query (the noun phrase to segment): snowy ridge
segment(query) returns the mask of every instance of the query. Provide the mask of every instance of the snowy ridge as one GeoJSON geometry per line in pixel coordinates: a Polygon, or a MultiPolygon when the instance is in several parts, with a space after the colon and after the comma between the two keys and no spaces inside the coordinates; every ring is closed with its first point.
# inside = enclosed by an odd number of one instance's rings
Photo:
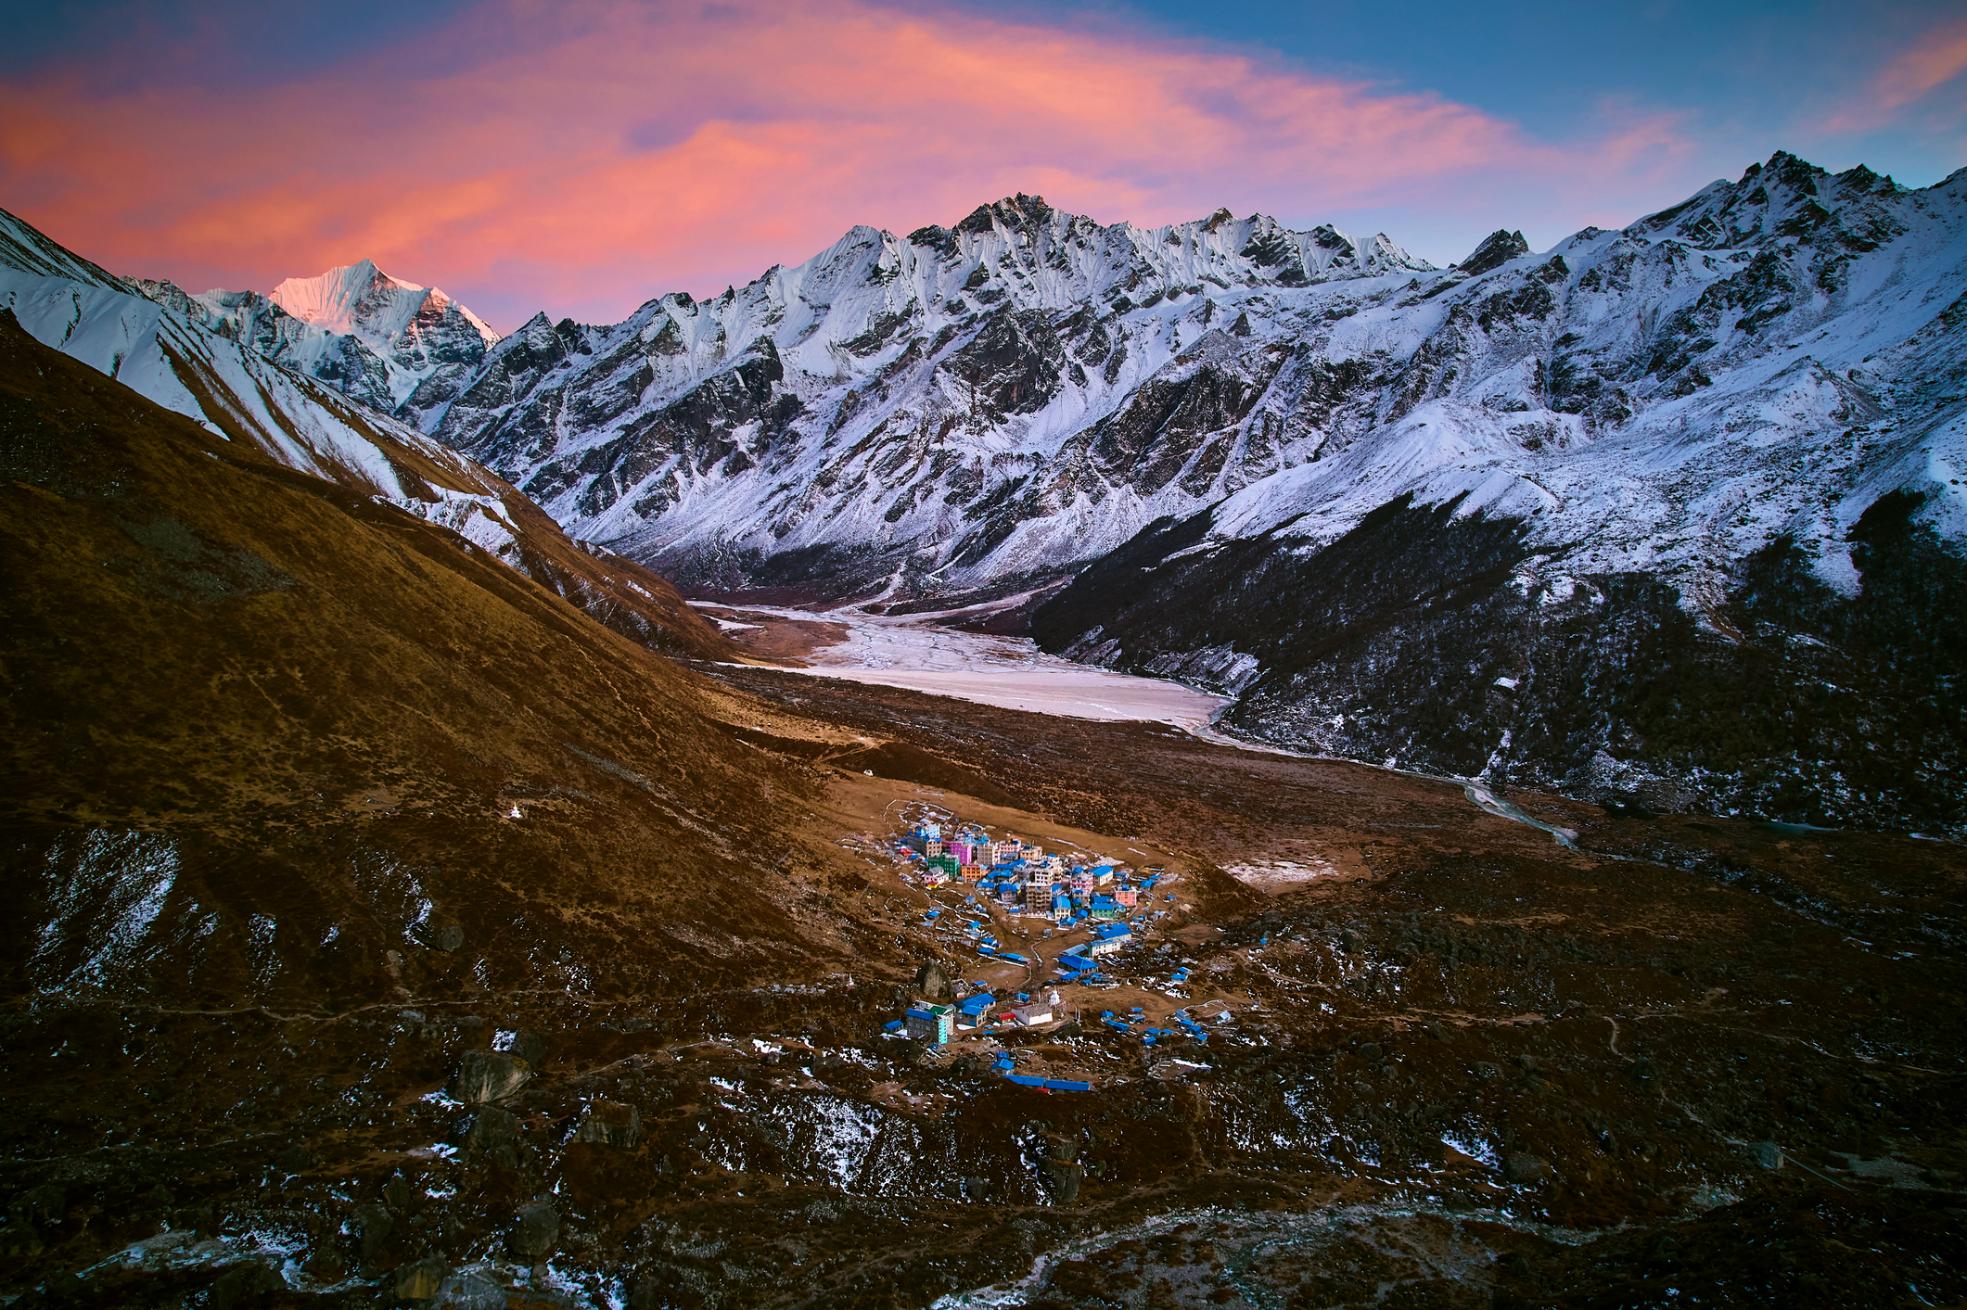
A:
{"type": "Polygon", "coordinates": [[[500,337],[488,324],[439,289],[425,287],[387,275],[369,260],[334,268],[315,278],[290,278],[277,285],[267,299],[293,317],[331,333],[355,338],[391,365],[391,392],[399,406],[442,362],[475,362],[500,337]],[[439,357],[449,349],[458,359],[446,361],[439,357]]]}
{"type": "Polygon", "coordinates": [[[391,277],[366,260],[312,277],[282,281],[270,294],[220,289],[191,294],[166,281],[141,281],[135,288],[178,313],[293,370],[322,381],[363,404],[416,424],[421,415],[448,398],[500,337],[491,327],[443,292],[391,277]]]}
{"type": "MultiPolygon", "coordinates": [[[[577,546],[525,495],[456,450],[328,385],[322,361],[337,356],[306,352],[358,347],[355,340],[303,322],[255,293],[211,293],[194,299],[168,284],[126,282],[75,256],[14,217],[0,210],[0,309],[12,311],[29,334],[229,439],[252,445],[293,468],[391,503],[442,527],[539,583],[631,640],[673,653],[715,657],[726,649],[713,627],[691,612],[665,580],[608,551],[577,546]]],[[[442,314],[456,317],[445,300],[442,314]]]]}
{"type": "Polygon", "coordinates": [[[1387,241],[1227,214],[1169,227],[1104,226],[1019,195],[907,236],[858,227],[812,259],[706,301],[665,295],[611,328],[533,320],[500,344],[425,426],[525,488],[570,530],[714,587],[802,582],[840,593],[952,594],[1029,574],[1058,573],[1113,550],[1153,520],[1214,506],[1218,539],[1276,530],[1325,541],[1397,496],[1532,519],[1543,542],[1577,550],[1577,567],[1702,573],[1792,530],[1820,553],[1826,578],[1849,577],[1838,542],[1865,505],[1898,486],[1934,492],[1929,518],[1961,532],[1961,407],[1937,381],[1961,376],[1960,325],[1944,317],[1967,279],[1962,177],[1914,192],[1860,168],[1836,177],[1783,154],[1619,232],[1585,230],[1541,254],[1499,231],[1457,268],[1434,270],[1387,241]]]}
{"type": "Polygon", "coordinates": [[[256,350],[179,313],[68,253],[16,218],[0,210],[0,307],[11,311],[30,335],[104,373],[151,400],[233,440],[246,440],[290,467],[367,492],[454,528],[495,554],[516,559],[515,527],[500,495],[504,484],[456,452],[394,420],[362,408],[328,386],[280,366],[256,350]],[[40,258],[22,258],[21,251],[44,252],[40,258]]]}
{"type": "MultiPolygon", "coordinates": [[[[533,319],[489,354],[479,379],[454,400],[433,429],[443,438],[515,471],[562,522],[648,558],[690,543],[715,549],[756,533],[787,547],[845,541],[898,543],[957,532],[962,506],[929,485],[912,488],[918,505],[898,520],[893,500],[866,492],[896,464],[936,451],[941,472],[966,455],[965,485],[1036,466],[1202,334],[1176,326],[1182,307],[1195,308],[1203,287],[1297,286],[1320,280],[1386,278],[1425,268],[1381,236],[1359,242],[1328,229],[1292,234],[1267,218],[1212,218],[1158,229],[1098,225],[1021,195],[978,210],[954,229],[924,228],[906,237],[859,227],[803,265],[775,270],[710,302],[668,295],[610,329],[533,319]],[[1104,377],[1065,360],[1054,319],[1076,317],[1096,328],[1084,305],[1131,308],[1132,349],[1107,347],[1104,377]]],[[[1081,523],[1063,525],[1062,540],[1026,535],[1018,548],[1044,557],[1074,538],[1076,555],[1123,540],[1161,507],[1131,500],[1110,507],[1092,540],[1081,523]]]]}

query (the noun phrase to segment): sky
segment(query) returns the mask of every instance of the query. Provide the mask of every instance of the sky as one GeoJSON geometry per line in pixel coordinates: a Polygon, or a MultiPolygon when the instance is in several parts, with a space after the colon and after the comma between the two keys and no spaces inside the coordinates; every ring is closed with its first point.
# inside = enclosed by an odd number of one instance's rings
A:
{"type": "Polygon", "coordinates": [[[1837,171],[1860,162],[1922,187],[1967,164],[1967,12],[1956,3],[1778,4],[1634,0],[1619,4],[1241,3],[817,0],[603,3],[580,0],[340,0],[331,6],[108,0],[76,5],[0,3],[0,204],[106,268],[187,287],[259,288],[368,257],[397,277],[441,287],[505,331],[536,312],[607,323],[668,290],[705,295],[814,255],[859,222],[905,233],[1021,190],[1104,222],[1171,223],[1229,209],[1389,237],[1436,264],[1458,260],[1497,227],[1519,229],[1540,249],[1585,225],[1620,226],[1784,148],[1837,171]]]}

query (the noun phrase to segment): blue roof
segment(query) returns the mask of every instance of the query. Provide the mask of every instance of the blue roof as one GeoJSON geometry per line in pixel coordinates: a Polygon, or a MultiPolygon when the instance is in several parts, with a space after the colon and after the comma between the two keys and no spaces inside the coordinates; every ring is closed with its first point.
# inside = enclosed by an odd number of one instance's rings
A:
{"type": "Polygon", "coordinates": [[[1093,929],[1094,936],[1099,939],[1108,940],[1124,936],[1131,936],[1131,927],[1124,923],[1111,923],[1097,926],[1093,929]]]}
{"type": "Polygon", "coordinates": [[[1090,958],[1076,952],[1068,952],[1061,956],[1059,962],[1062,967],[1074,970],[1089,970],[1097,967],[1096,962],[1090,958]]]}
{"type": "Polygon", "coordinates": [[[977,993],[959,1002],[957,1009],[967,1016],[974,1017],[989,1009],[996,1003],[994,997],[987,993],[977,993]]]}
{"type": "Polygon", "coordinates": [[[934,1021],[936,1017],[932,1012],[918,1008],[910,1008],[907,1012],[907,1017],[927,1021],[934,1021]]]}

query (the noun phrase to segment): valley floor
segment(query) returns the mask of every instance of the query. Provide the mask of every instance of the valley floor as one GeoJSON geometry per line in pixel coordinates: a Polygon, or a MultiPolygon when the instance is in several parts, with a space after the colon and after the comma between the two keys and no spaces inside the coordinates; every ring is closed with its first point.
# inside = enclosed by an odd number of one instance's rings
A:
{"type": "Polygon", "coordinates": [[[345,1010],[16,1000],[0,1023],[13,1086],[0,1140],[9,1204],[5,1270],[17,1303],[251,1304],[253,1269],[278,1270],[283,1296],[329,1306],[425,1295],[453,1305],[808,1306],[1053,1306],[1940,1304],[1967,1298],[1967,1000],[1961,909],[1967,857],[1956,845],[1685,818],[1635,819],[1552,797],[1511,796],[1526,817],[1576,834],[1574,844],[1479,807],[1454,783],[1213,743],[1148,716],[1040,714],[782,667],[721,664],[725,732],[809,776],[835,857],[784,891],[789,915],[858,925],[836,961],[720,971],[691,993],[651,995],[412,988],[387,1005],[345,1010]],[[984,1055],[933,1061],[880,1033],[928,959],[972,977],[874,848],[920,803],[1081,849],[1144,852],[1181,869],[1182,913],[1141,950],[1190,964],[1197,988],[1235,1012],[1233,1036],[1154,1049],[1090,1023],[1061,1038],[1098,1090],[1052,1097],[998,1078],[984,1055]]]}
{"type": "MultiPolygon", "coordinates": [[[[1192,868],[1190,920],[1172,933],[1203,986],[1237,1002],[1242,1045],[1152,1054],[1121,1038],[1108,1042],[1107,1089],[1091,1108],[976,1087],[953,1104],[1072,1143],[1071,1205],[1029,1211],[996,1199],[979,1237],[1019,1272],[946,1293],[948,1305],[1343,1304],[1395,1286],[1411,1304],[1815,1302],[1838,1295],[1917,1302],[1967,1292],[1967,1248],[1932,1215],[1958,1212],[1967,1160],[1957,1112],[1967,1101],[1967,1050],[1958,1037],[1963,854],[1953,845],[1690,818],[1623,818],[1554,797],[1465,795],[1461,786],[1359,766],[1223,748],[1161,724],[1021,714],[877,686],[754,668],[723,675],[799,715],[847,728],[869,743],[818,757],[851,773],[838,795],[862,797],[844,817],[870,823],[892,803],[925,798],[968,817],[1054,825],[1159,852],[1192,868]],[[1868,1258],[1846,1264],[1834,1252],[1862,1244],[1868,1258]]],[[[977,1267],[971,1244],[922,1261],[977,1267]]]]}
{"type": "Polygon", "coordinates": [[[1111,671],[1046,654],[1028,638],[984,633],[937,623],[937,613],[892,617],[857,608],[817,611],[748,606],[704,608],[732,626],[730,634],[740,646],[767,660],[797,649],[796,667],[819,676],[915,690],[1008,709],[1085,719],[1159,722],[1202,733],[1230,700],[1171,681],[1111,671]]]}

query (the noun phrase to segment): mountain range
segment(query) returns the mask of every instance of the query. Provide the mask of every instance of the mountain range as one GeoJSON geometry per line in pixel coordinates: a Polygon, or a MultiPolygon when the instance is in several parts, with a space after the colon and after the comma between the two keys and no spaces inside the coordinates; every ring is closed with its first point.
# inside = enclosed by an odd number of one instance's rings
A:
{"type": "Polygon", "coordinates": [[[1437,270],[1390,241],[1226,212],[1162,228],[1104,225],[1019,194],[906,236],[858,227],[812,258],[706,300],[664,294],[613,326],[534,318],[500,340],[453,300],[358,264],[257,295],[124,283],[204,332],[390,413],[399,437],[461,452],[535,500],[571,536],[662,571],[695,592],[936,609],[993,601],[1049,648],[1115,667],[1181,677],[1234,695],[1226,726],[1284,746],[1445,772],[1531,782],[1640,807],[1700,807],[1820,821],[1959,826],[1962,728],[1946,641],[1966,527],[1967,170],[1918,191],[1860,167],[1835,175],[1781,153],[1619,231],[1586,229],[1539,253],[1505,230],[1437,270]]]}

